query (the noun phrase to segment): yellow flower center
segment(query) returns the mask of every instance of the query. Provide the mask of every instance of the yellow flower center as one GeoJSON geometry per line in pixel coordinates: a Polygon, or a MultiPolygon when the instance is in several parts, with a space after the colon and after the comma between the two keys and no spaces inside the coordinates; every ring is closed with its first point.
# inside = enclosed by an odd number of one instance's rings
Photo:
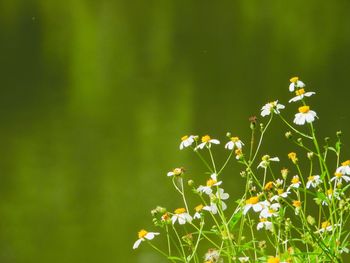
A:
{"type": "Polygon", "coordinates": [[[313,181],[315,177],[311,175],[311,176],[308,177],[308,181],[313,181]]]}
{"type": "Polygon", "coordinates": [[[293,77],[291,78],[290,79],[291,84],[292,83],[296,83],[299,79],[298,77],[293,77]]]}
{"type": "Polygon", "coordinates": [[[201,204],[197,206],[196,205],[195,210],[196,212],[200,212],[203,208],[204,206],[201,204]]]}
{"type": "Polygon", "coordinates": [[[213,185],[217,183],[217,181],[213,179],[208,179],[210,180],[207,180],[206,184],[208,187],[212,187],[213,185]]]}
{"type": "Polygon", "coordinates": [[[298,96],[303,95],[305,92],[306,91],[302,88],[297,90],[296,89],[295,94],[298,96]]]}
{"type": "Polygon", "coordinates": [[[297,208],[301,207],[301,201],[298,200],[294,200],[293,202],[293,206],[297,208]]]}
{"type": "Polygon", "coordinates": [[[284,192],[284,190],[282,189],[277,189],[277,191],[278,195],[282,195],[284,192]]]}
{"type": "Polygon", "coordinates": [[[260,218],[260,222],[267,222],[267,219],[265,218],[260,218]]]}
{"type": "Polygon", "coordinates": [[[231,141],[235,143],[239,141],[239,137],[231,137],[231,141]]]}
{"type": "Polygon", "coordinates": [[[186,209],[184,208],[178,208],[173,212],[176,214],[182,214],[186,212],[186,209]]]}
{"type": "Polygon", "coordinates": [[[238,156],[242,155],[242,150],[240,149],[236,149],[235,152],[236,155],[238,156]]]}
{"type": "Polygon", "coordinates": [[[185,136],[181,137],[181,141],[184,141],[188,139],[189,138],[186,134],[185,136]]]}
{"type": "Polygon", "coordinates": [[[202,137],[201,140],[201,141],[206,143],[210,141],[211,139],[212,138],[208,135],[206,135],[202,137]]]}
{"type": "Polygon", "coordinates": [[[259,200],[260,199],[256,196],[252,197],[247,200],[246,199],[246,204],[253,204],[251,205],[256,204],[257,204],[259,200]]]}
{"type": "Polygon", "coordinates": [[[298,108],[298,111],[301,113],[308,113],[310,109],[310,107],[308,106],[302,106],[298,108]]]}
{"type": "Polygon", "coordinates": [[[300,182],[299,178],[297,177],[293,177],[291,181],[293,183],[291,184],[296,184],[300,182]]]}
{"type": "Polygon", "coordinates": [[[180,175],[182,173],[182,169],[180,168],[175,168],[173,171],[174,175],[180,175]]]}
{"type": "Polygon", "coordinates": [[[331,225],[329,221],[324,221],[323,223],[322,221],[321,228],[324,229],[325,229],[331,225]]]}
{"type": "Polygon", "coordinates": [[[267,262],[268,263],[280,263],[280,259],[277,257],[270,257],[267,262]]]}
{"type": "Polygon", "coordinates": [[[267,185],[264,186],[264,190],[268,191],[272,189],[273,187],[273,182],[271,181],[265,184],[267,185]]]}
{"type": "Polygon", "coordinates": [[[338,178],[342,177],[344,175],[341,173],[335,173],[335,176],[338,178]]]}
{"type": "Polygon", "coordinates": [[[350,164],[350,160],[348,160],[342,163],[340,164],[343,166],[349,166],[350,164]]]}
{"type": "Polygon", "coordinates": [[[328,189],[327,191],[327,195],[332,195],[333,194],[333,190],[332,189],[328,189]]]}
{"type": "Polygon", "coordinates": [[[292,160],[293,162],[297,159],[296,154],[295,152],[291,152],[288,154],[288,158],[292,160]]]}
{"type": "Polygon", "coordinates": [[[269,155],[265,155],[262,157],[262,161],[266,161],[264,162],[269,161],[270,157],[269,155]]]}
{"type": "Polygon", "coordinates": [[[145,237],[148,233],[146,230],[143,229],[139,231],[138,234],[138,238],[140,238],[140,239],[145,237]]]}

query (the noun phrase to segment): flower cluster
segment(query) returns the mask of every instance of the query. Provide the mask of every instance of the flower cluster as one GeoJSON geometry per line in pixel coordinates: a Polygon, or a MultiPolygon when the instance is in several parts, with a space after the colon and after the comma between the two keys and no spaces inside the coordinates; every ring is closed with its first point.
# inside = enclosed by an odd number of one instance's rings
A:
{"type": "MultiPolygon", "coordinates": [[[[288,103],[299,103],[293,120],[289,122],[282,114],[285,107],[276,100],[268,103],[261,108],[261,117],[269,117],[267,123],[257,124],[257,117],[249,117],[251,132],[250,149],[246,149],[246,145],[238,136],[227,133],[227,140],[223,149],[228,155],[220,164],[214,157],[214,151],[220,144],[220,140],[207,135],[187,135],[182,137],[179,147],[181,151],[188,148],[195,152],[208,170],[204,177],[196,177],[196,182],[187,176],[186,170],[182,167],[173,168],[166,174],[170,179],[183,204],[178,208],[168,210],[162,207],[158,207],[151,211],[155,227],[163,231],[155,232],[139,231],[138,238],[133,246],[134,250],[144,241],[149,242],[162,232],[168,246],[160,248],[150,243],[153,248],[173,262],[265,262],[269,263],[298,262],[342,262],[342,254],[349,252],[349,230],[345,227],[349,218],[350,200],[347,196],[347,190],[350,186],[350,160],[341,161],[341,133],[337,132],[335,145],[329,145],[329,138],[324,146],[320,144],[313,125],[318,116],[305,101],[316,93],[305,90],[306,84],[297,77],[290,78],[289,91],[295,93],[288,103]],[[273,117],[280,119],[290,130],[285,133],[291,148],[293,144],[295,149],[280,156],[261,155],[262,143],[273,117]],[[228,164],[233,158],[241,170],[240,174],[245,182],[243,196],[235,201],[230,200],[230,196],[224,189],[224,173],[228,173],[228,164]],[[275,170],[283,160],[288,160],[283,169],[276,174],[275,170]],[[306,133],[298,128],[303,125],[309,126],[306,133]],[[202,255],[200,247],[204,247],[207,252],[202,255]],[[188,198],[189,193],[194,194],[194,198],[188,198]],[[333,153],[336,158],[328,158],[333,153]],[[264,238],[259,233],[265,233],[264,238]]],[[[237,180],[234,174],[228,174],[228,180],[237,180]]]]}

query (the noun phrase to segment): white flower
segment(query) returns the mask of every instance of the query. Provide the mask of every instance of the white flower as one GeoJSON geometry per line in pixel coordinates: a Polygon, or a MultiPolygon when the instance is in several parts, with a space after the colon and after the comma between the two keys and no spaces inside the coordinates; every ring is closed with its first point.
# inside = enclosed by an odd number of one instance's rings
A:
{"type": "Polygon", "coordinates": [[[300,89],[299,89],[295,91],[296,95],[296,96],[289,100],[289,103],[294,102],[301,100],[305,97],[309,97],[315,94],[315,92],[304,92],[306,91],[302,88],[300,89]]]}
{"type": "Polygon", "coordinates": [[[298,77],[294,77],[290,79],[291,84],[289,86],[289,91],[292,92],[297,88],[301,88],[305,87],[305,84],[301,81],[300,81],[298,77]]]}
{"type": "Polygon", "coordinates": [[[317,117],[316,112],[315,112],[311,110],[310,111],[310,107],[305,105],[298,108],[299,112],[300,113],[295,114],[294,123],[298,125],[303,125],[306,123],[304,122],[310,123],[314,121],[317,117]]]}
{"type": "Polygon", "coordinates": [[[179,147],[181,151],[184,148],[191,146],[195,140],[197,136],[192,135],[188,136],[186,135],[181,138],[181,142],[179,147]]]}
{"type": "Polygon", "coordinates": [[[345,175],[350,175],[350,160],[348,160],[346,161],[341,163],[341,166],[336,169],[336,173],[341,173],[345,175]]]}
{"type": "Polygon", "coordinates": [[[206,186],[204,186],[200,185],[197,189],[197,191],[207,193],[205,194],[210,195],[212,192],[212,188],[213,186],[217,186],[221,185],[222,181],[217,182],[217,176],[214,172],[211,176],[211,179],[207,180],[206,186]]]}
{"type": "Polygon", "coordinates": [[[224,194],[224,189],[219,188],[215,195],[213,194],[211,194],[210,199],[211,197],[211,201],[209,206],[205,206],[204,205],[203,210],[209,211],[214,214],[215,214],[218,212],[218,208],[217,204],[220,204],[221,208],[223,211],[227,209],[227,205],[221,200],[226,200],[229,198],[229,194],[225,193],[224,194]]]}
{"type": "Polygon", "coordinates": [[[208,135],[206,135],[201,138],[202,143],[197,146],[194,150],[203,149],[206,145],[209,149],[210,148],[212,143],[215,144],[220,144],[219,140],[215,139],[210,139],[212,138],[208,135]]]}
{"type": "Polygon", "coordinates": [[[269,165],[269,164],[271,161],[278,162],[280,161],[278,157],[273,157],[272,159],[269,155],[265,155],[262,157],[262,161],[259,164],[257,168],[261,168],[259,167],[266,169],[269,165]]]}
{"type": "Polygon", "coordinates": [[[332,224],[328,221],[325,221],[321,223],[321,228],[317,231],[315,232],[317,233],[330,232],[332,231],[334,227],[339,226],[340,226],[340,224],[330,225],[332,224]]]}
{"type": "Polygon", "coordinates": [[[257,196],[253,196],[246,200],[246,204],[243,209],[243,214],[245,215],[252,207],[255,212],[259,212],[263,210],[264,208],[269,206],[271,204],[267,201],[263,201],[259,202],[259,197],[257,196]]]}
{"type": "Polygon", "coordinates": [[[321,182],[322,184],[322,180],[321,180],[319,175],[313,175],[315,176],[310,176],[309,175],[308,180],[306,184],[306,187],[307,189],[311,187],[310,186],[314,187],[315,189],[321,182]]]}
{"type": "Polygon", "coordinates": [[[290,187],[293,188],[299,188],[299,187],[301,183],[299,178],[298,175],[294,175],[296,176],[292,176],[294,177],[292,178],[290,187]]]}
{"type": "Polygon", "coordinates": [[[336,172],[334,177],[330,180],[331,182],[335,181],[336,184],[341,183],[342,183],[342,180],[346,181],[344,182],[348,182],[350,181],[350,177],[341,173],[338,173],[336,172]]]}
{"type": "Polygon", "coordinates": [[[271,231],[273,230],[273,226],[272,222],[269,221],[265,218],[260,218],[260,222],[257,225],[257,230],[263,229],[271,231]]]}
{"type": "Polygon", "coordinates": [[[179,208],[175,210],[173,215],[171,219],[173,225],[177,220],[181,226],[187,222],[191,222],[192,221],[192,217],[187,213],[185,208],[179,208]]]}
{"type": "Polygon", "coordinates": [[[264,105],[261,110],[261,116],[265,117],[271,114],[271,112],[275,112],[273,113],[278,114],[280,113],[279,109],[280,110],[285,108],[285,106],[281,104],[278,104],[278,100],[271,102],[264,105]]]}
{"type": "Polygon", "coordinates": [[[286,198],[290,193],[290,192],[287,188],[287,191],[285,191],[282,189],[277,189],[277,195],[273,195],[275,196],[271,197],[271,201],[277,201],[281,198],[286,198]]]}
{"type": "Polygon", "coordinates": [[[284,181],[283,180],[283,179],[278,178],[275,183],[276,188],[277,187],[282,186],[284,181]]]}
{"type": "Polygon", "coordinates": [[[238,260],[242,263],[249,262],[249,257],[239,257],[238,260]]]}
{"type": "Polygon", "coordinates": [[[202,211],[204,206],[201,204],[195,207],[195,211],[196,211],[193,217],[193,219],[200,219],[201,217],[201,211],[202,211]]]}
{"type": "Polygon", "coordinates": [[[327,190],[326,191],[326,195],[327,199],[322,201],[322,205],[326,205],[327,206],[330,201],[331,203],[332,198],[334,198],[338,200],[340,200],[341,199],[339,195],[339,192],[335,190],[335,191],[331,188],[327,190]]]}
{"type": "Polygon", "coordinates": [[[173,170],[168,172],[167,175],[167,176],[171,177],[169,176],[177,176],[181,175],[184,171],[183,168],[176,168],[173,170]]]}
{"type": "Polygon", "coordinates": [[[142,229],[142,230],[139,231],[138,234],[139,239],[134,243],[133,248],[134,249],[138,248],[138,247],[142,241],[145,241],[145,239],[150,240],[151,240],[157,235],[159,235],[159,233],[155,232],[147,232],[147,231],[142,229]]]}
{"type": "Polygon", "coordinates": [[[236,147],[237,149],[241,149],[244,144],[243,143],[239,138],[240,137],[232,137],[229,139],[231,139],[227,144],[226,142],[225,148],[231,150],[235,149],[233,148],[236,147]]]}
{"type": "Polygon", "coordinates": [[[280,205],[279,203],[275,203],[269,206],[263,207],[265,208],[261,211],[260,216],[262,218],[268,218],[273,216],[277,216],[278,215],[278,211],[280,207],[280,205]]]}

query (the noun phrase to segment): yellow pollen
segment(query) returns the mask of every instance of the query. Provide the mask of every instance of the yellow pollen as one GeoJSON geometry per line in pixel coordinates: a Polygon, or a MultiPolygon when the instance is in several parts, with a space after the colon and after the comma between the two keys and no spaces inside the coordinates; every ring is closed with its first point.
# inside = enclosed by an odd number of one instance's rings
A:
{"type": "Polygon", "coordinates": [[[138,234],[138,238],[143,238],[149,233],[145,230],[143,229],[139,231],[138,234]]]}
{"type": "Polygon", "coordinates": [[[349,166],[350,164],[350,160],[348,160],[346,161],[341,163],[342,166],[349,166]]]}
{"type": "Polygon", "coordinates": [[[277,257],[270,257],[267,262],[268,263],[280,263],[280,259],[277,257]]]}
{"type": "Polygon", "coordinates": [[[280,195],[284,193],[284,190],[282,189],[277,189],[278,196],[279,195],[280,195]]]}
{"type": "Polygon", "coordinates": [[[265,184],[267,185],[264,186],[264,190],[268,191],[272,189],[273,187],[273,182],[271,181],[265,184]]]}
{"type": "Polygon", "coordinates": [[[174,174],[176,175],[180,175],[182,173],[182,169],[180,168],[175,168],[173,171],[174,174]]]}
{"type": "Polygon", "coordinates": [[[181,137],[181,141],[184,141],[188,139],[189,138],[186,134],[185,136],[181,137]]]}
{"type": "Polygon", "coordinates": [[[202,137],[201,140],[203,142],[209,142],[211,139],[212,138],[208,135],[206,135],[202,137]]]}
{"type": "Polygon", "coordinates": [[[306,91],[302,88],[297,90],[296,89],[295,94],[298,96],[303,95],[305,92],[306,91]]]}
{"type": "Polygon", "coordinates": [[[309,176],[308,179],[308,181],[313,181],[315,177],[313,176],[309,176]]]}
{"type": "Polygon", "coordinates": [[[335,173],[334,175],[338,178],[342,177],[344,175],[341,173],[335,173]]]}
{"type": "Polygon", "coordinates": [[[293,77],[291,78],[290,79],[291,84],[292,83],[296,83],[299,79],[298,77],[293,77]]]}
{"type": "Polygon", "coordinates": [[[295,152],[291,152],[288,154],[288,158],[292,160],[293,161],[297,158],[296,155],[296,153],[295,152]]]}
{"type": "Polygon", "coordinates": [[[213,185],[217,183],[217,181],[213,179],[208,179],[210,180],[207,180],[206,184],[208,187],[212,187],[213,185]]]}
{"type": "Polygon", "coordinates": [[[252,197],[247,200],[246,199],[246,204],[253,204],[251,205],[256,204],[257,204],[259,200],[260,199],[256,196],[252,197]]]}
{"type": "Polygon", "coordinates": [[[234,142],[234,143],[239,141],[239,137],[231,137],[231,141],[234,142]]]}
{"type": "Polygon", "coordinates": [[[294,200],[293,202],[293,206],[297,208],[301,207],[301,201],[298,200],[294,200]]]}
{"type": "Polygon", "coordinates": [[[174,213],[177,214],[181,214],[186,212],[186,209],[184,208],[179,208],[175,210],[174,213]]]}
{"type": "Polygon", "coordinates": [[[322,221],[321,228],[324,229],[325,229],[331,225],[329,221],[324,221],[323,223],[322,221]]]}
{"type": "Polygon", "coordinates": [[[302,106],[298,108],[298,111],[301,113],[308,113],[310,109],[310,107],[308,106],[302,106]]]}
{"type": "Polygon", "coordinates": [[[297,177],[293,177],[291,181],[293,183],[291,184],[296,184],[300,182],[299,178],[297,177]]]}
{"type": "Polygon", "coordinates": [[[195,210],[196,212],[200,212],[203,208],[204,206],[201,204],[197,206],[196,205],[195,210]]]}

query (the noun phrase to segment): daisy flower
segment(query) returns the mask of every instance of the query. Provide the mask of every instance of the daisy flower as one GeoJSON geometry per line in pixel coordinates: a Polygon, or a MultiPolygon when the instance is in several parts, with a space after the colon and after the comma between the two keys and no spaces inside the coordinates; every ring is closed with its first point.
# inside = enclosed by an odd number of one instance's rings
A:
{"type": "Polygon", "coordinates": [[[341,166],[336,169],[337,174],[338,173],[341,173],[346,175],[350,175],[350,160],[348,160],[346,161],[341,163],[341,166]]]}
{"type": "Polygon", "coordinates": [[[201,204],[195,207],[195,211],[196,211],[193,217],[195,219],[200,219],[201,217],[201,212],[204,206],[201,204]]]}
{"type": "Polygon", "coordinates": [[[175,210],[173,215],[171,219],[172,220],[172,224],[176,224],[175,223],[177,220],[181,226],[187,222],[191,222],[192,221],[192,217],[187,213],[185,208],[179,208],[175,210]]]}
{"type": "Polygon", "coordinates": [[[337,183],[342,183],[342,180],[346,181],[344,182],[348,182],[350,181],[350,177],[341,173],[337,173],[337,172],[333,175],[336,175],[330,180],[331,182],[335,181],[337,183]]]}
{"type": "Polygon", "coordinates": [[[228,209],[227,208],[227,206],[225,202],[223,202],[223,200],[227,200],[229,198],[229,194],[224,192],[224,189],[219,188],[216,194],[211,194],[210,199],[211,197],[211,201],[209,206],[204,206],[203,209],[204,210],[212,212],[214,214],[216,214],[218,212],[218,208],[217,204],[219,203],[221,205],[221,209],[224,210],[228,209]]]}
{"type": "Polygon", "coordinates": [[[293,188],[299,188],[299,187],[301,183],[298,175],[294,175],[296,176],[292,176],[294,177],[292,178],[290,187],[293,188]]]}
{"type": "Polygon", "coordinates": [[[319,233],[330,232],[332,231],[334,227],[338,226],[341,224],[330,225],[332,224],[328,221],[325,221],[321,223],[321,228],[317,231],[315,232],[319,233]]]}
{"type": "Polygon", "coordinates": [[[268,221],[267,218],[262,218],[258,219],[261,221],[257,224],[257,230],[263,229],[272,231],[273,230],[273,226],[272,222],[268,221]]]}
{"type": "Polygon", "coordinates": [[[292,92],[296,89],[298,88],[302,88],[306,86],[305,85],[302,81],[300,81],[298,77],[292,77],[290,80],[289,91],[292,92]]]}
{"type": "Polygon", "coordinates": [[[312,175],[314,176],[310,176],[309,175],[308,180],[306,184],[306,187],[307,189],[311,187],[310,186],[314,187],[315,189],[321,182],[322,184],[322,180],[321,180],[319,175],[312,175]]]}
{"type": "Polygon", "coordinates": [[[171,177],[169,176],[178,176],[182,174],[183,174],[184,170],[183,168],[176,168],[173,170],[168,172],[167,175],[167,176],[171,177]]]}
{"type": "Polygon", "coordinates": [[[225,148],[231,150],[235,149],[233,148],[236,147],[237,149],[241,149],[244,144],[243,143],[239,138],[240,137],[231,137],[229,142],[227,144],[226,142],[225,148]]]}
{"type": "Polygon", "coordinates": [[[261,211],[260,216],[260,217],[264,218],[268,218],[273,216],[277,216],[278,214],[278,209],[280,208],[280,204],[279,203],[275,203],[269,206],[263,207],[265,208],[261,211]]]}
{"type": "Polygon", "coordinates": [[[207,186],[204,186],[200,185],[197,190],[198,192],[202,192],[208,194],[206,195],[210,195],[212,192],[212,188],[213,186],[217,186],[221,185],[222,181],[217,182],[217,176],[214,172],[211,176],[211,179],[207,180],[206,185],[207,186]]]}
{"type": "Polygon", "coordinates": [[[305,97],[309,97],[315,94],[315,92],[304,92],[306,91],[302,88],[299,89],[295,91],[296,96],[289,100],[289,103],[294,102],[301,100],[305,97]]]}
{"type": "Polygon", "coordinates": [[[252,207],[255,212],[259,212],[263,210],[264,208],[269,206],[270,203],[267,201],[263,201],[259,202],[259,197],[257,196],[253,196],[246,200],[246,204],[243,209],[243,214],[245,215],[252,207]]]}
{"type": "Polygon", "coordinates": [[[212,143],[215,144],[220,144],[219,140],[215,139],[210,139],[212,138],[208,135],[206,135],[201,138],[202,143],[199,144],[195,149],[195,150],[199,149],[203,149],[206,145],[209,149],[210,148],[212,143]]]}
{"type": "Polygon", "coordinates": [[[327,190],[326,191],[326,196],[328,200],[323,200],[322,205],[326,205],[327,206],[330,201],[331,201],[333,197],[334,198],[338,200],[340,200],[341,199],[339,195],[339,192],[335,191],[331,188],[327,190]]]}
{"type": "Polygon", "coordinates": [[[262,158],[262,160],[259,164],[257,168],[262,167],[260,168],[264,168],[266,169],[269,165],[271,161],[278,162],[280,161],[278,157],[269,158],[271,157],[269,155],[265,155],[262,158]]]}
{"type": "Polygon", "coordinates": [[[189,136],[186,135],[181,138],[181,142],[179,147],[180,149],[181,150],[192,145],[195,140],[198,136],[191,135],[189,136]]]}
{"type": "Polygon", "coordinates": [[[306,123],[304,122],[310,123],[314,121],[317,117],[316,112],[315,112],[311,110],[310,111],[310,107],[305,105],[298,108],[299,113],[295,114],[294,123],[298,125],[303,125],[306,123]]]}
{"type": "Polygon", "coordinates": [[[285,108],[285,106],[281,104],[278,104],[278,100],[271,102],[264,105],[261,110],[261,116],[265,117],[266,116],[270,115],[273,111],[275,114],[279,114],[280,113],[279,109],[280,110],[285,108]]]}
{"type": "Polygon", "coordinates": [[[160,234],[161,233],[153,232],[147,232],[147,231],[143,229],[138,232],[138,237],[139,239],[134,243],[133,248],[134,249],[138,248],[138,247],[142,241],[148,240],[152,240],[155,236],[160,234]]]}
{"type": "Polygon", "coordinates": [[[271,201],[277,201],[281,198],[286,198],[290,193],[290,192],[287,188],[287,191],[285,191],[282,189],[277,189],[277,194],[272,197],[271,196],[271,201]]]}
{"type": "Polygon", "coordinates": [[[295,208],[295,214],[298,215],[301,208],[301,201],[297,200],[294,200],[292,204],[295,208]]]}

